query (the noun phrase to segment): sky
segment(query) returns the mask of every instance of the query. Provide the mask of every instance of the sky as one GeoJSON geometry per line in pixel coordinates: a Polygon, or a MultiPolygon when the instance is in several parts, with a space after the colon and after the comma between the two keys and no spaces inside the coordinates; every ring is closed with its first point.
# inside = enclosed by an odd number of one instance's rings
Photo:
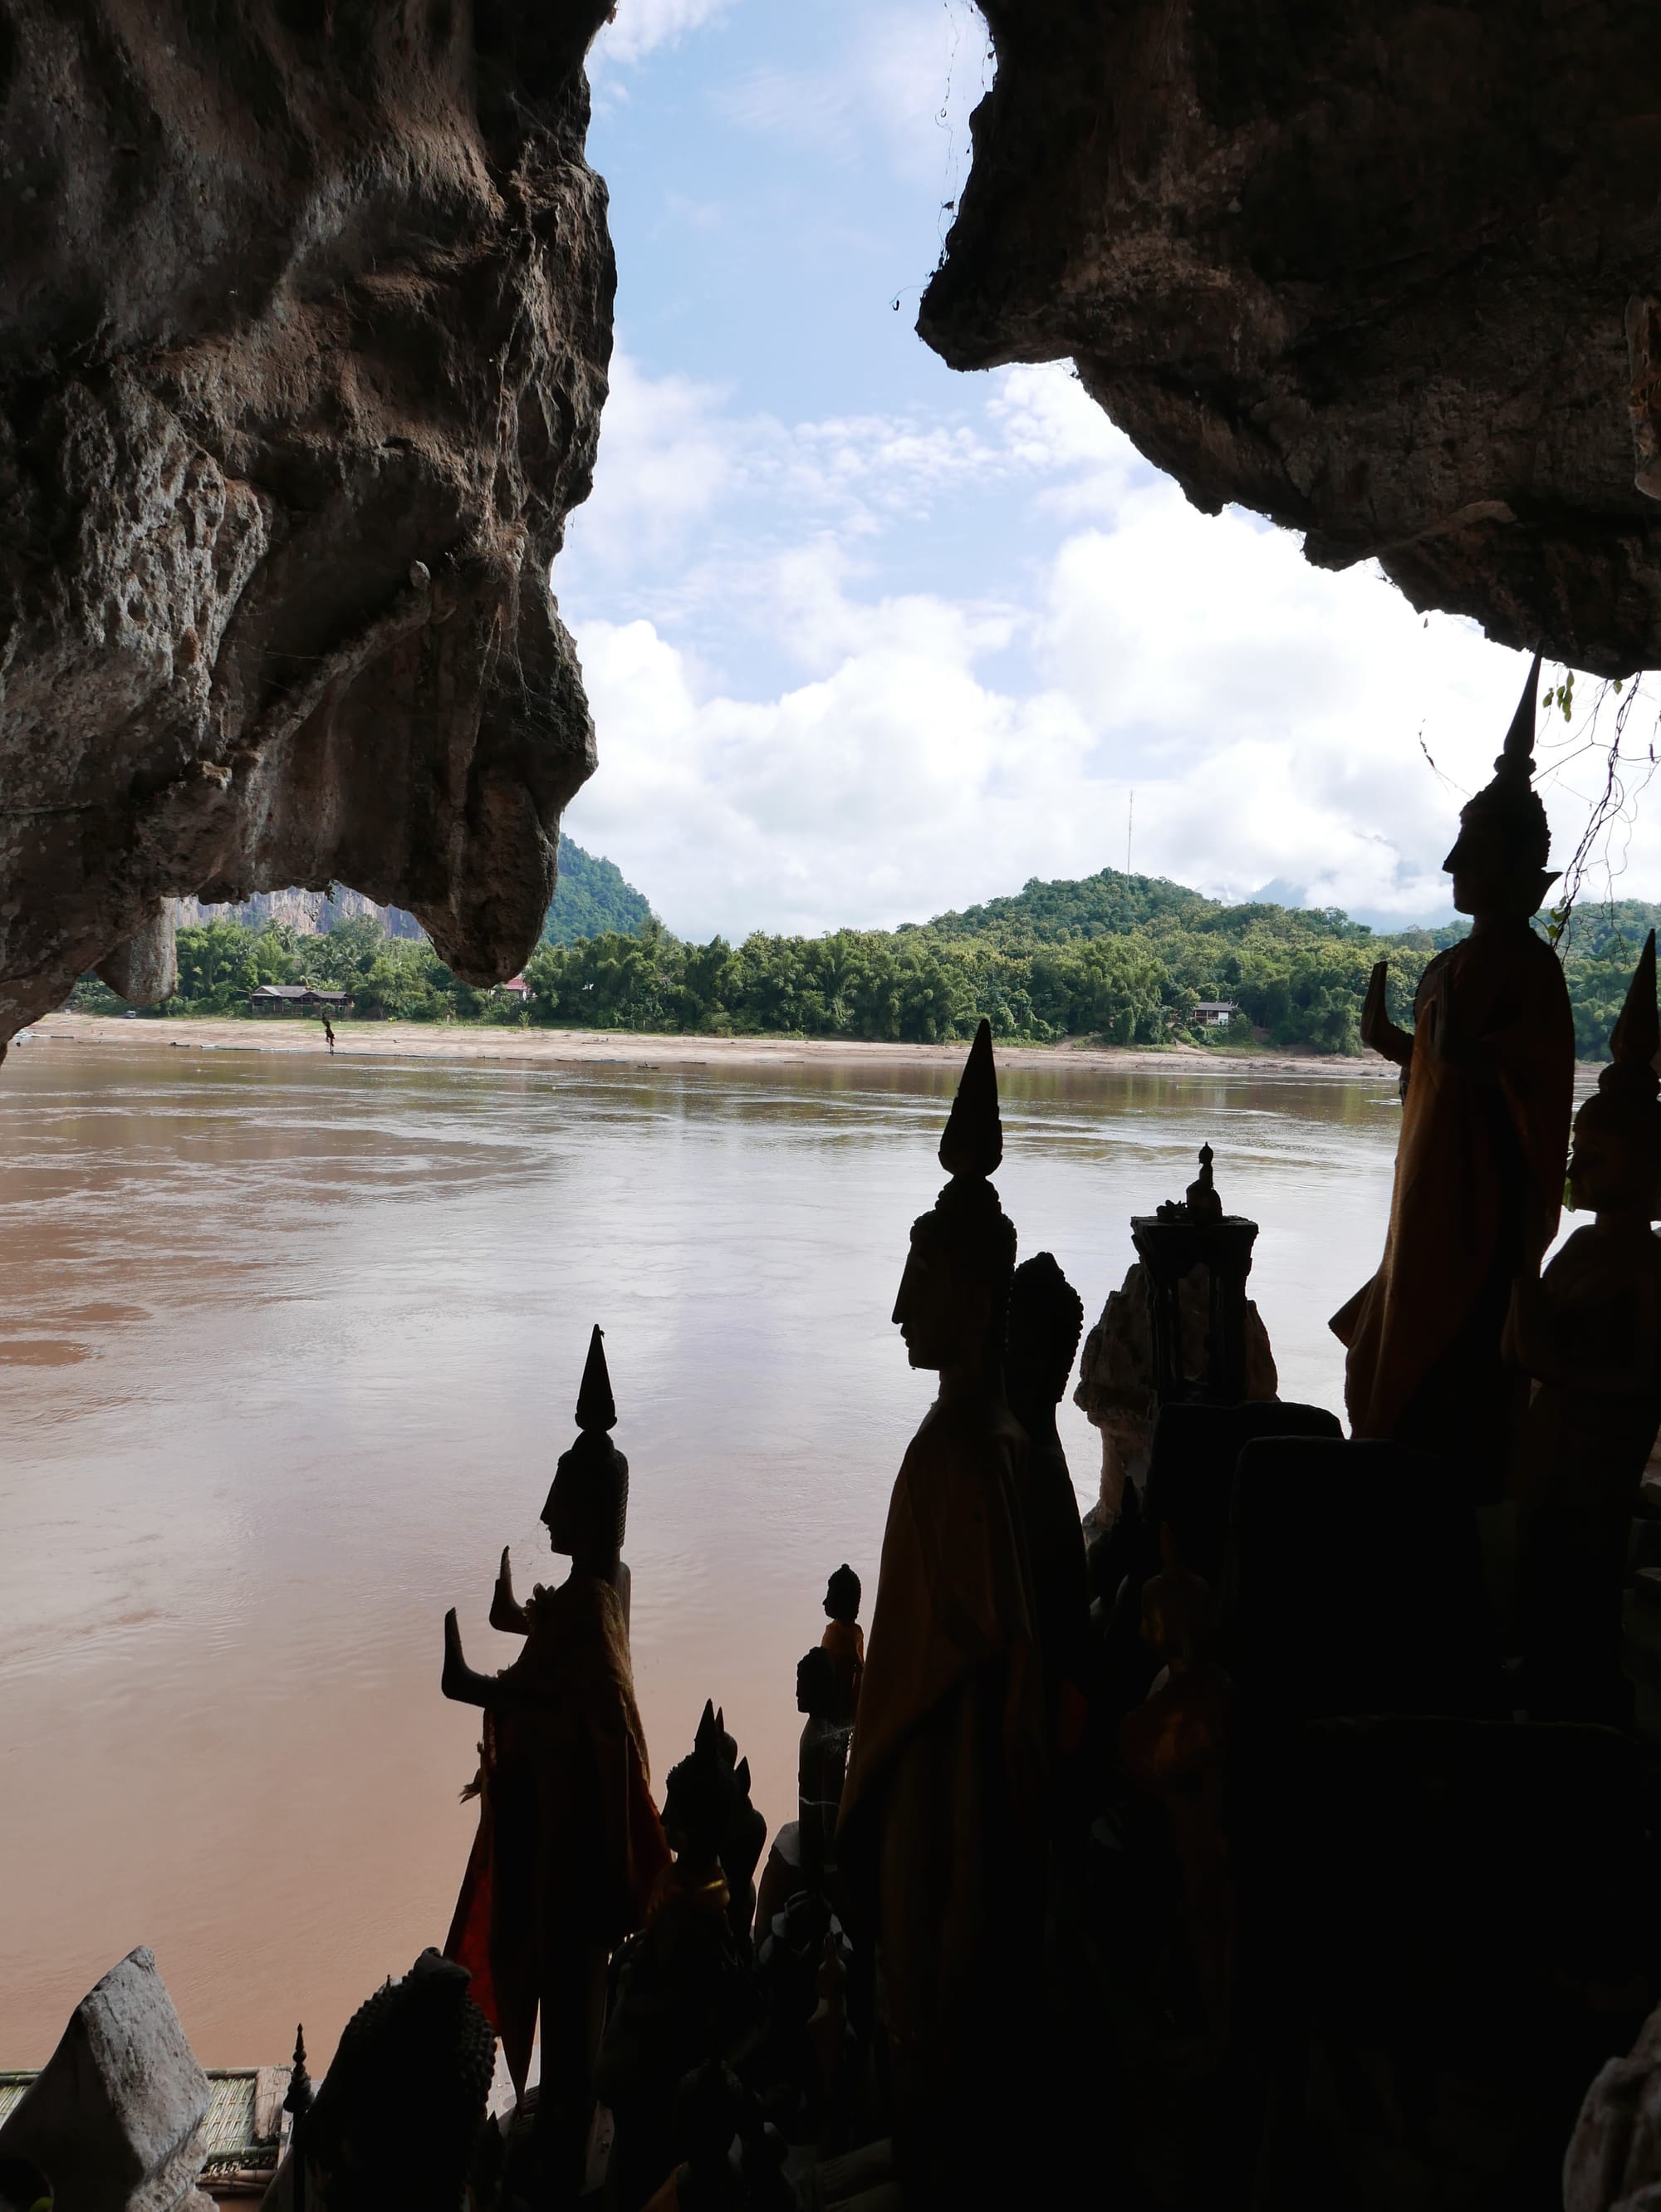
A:
{"type": "MultiPolygon", "coordinates": [[[[1460,618],[1420,615],[1373,569],[1325,574],[1304,562],[1297,538],[1238,508],[1204,517],[1089,402],[1066,362],[964,375],[946,369],[912,327],[968,165],[968,115],[994,74],[983,21],[970,0],[850,0],[822,10],[761,0],[622,0],[593,52],[590,161],[608,180],[619,272],[615,348],[592,498],[573,513],[553,586],[578,641],[597,732],[600,766],[565,817],[577,842],[614,860],[680,935],[892,927],[1052,878],[1130,865],[1221,896],[1337,906],[1385,928],[1450,916],[1442,860],[1464,799],[1488,776],[1527,666],[1460,618]]],[[[1538,749],[1556,859],[1576,844],[1603,780],[1578,714],[1538,749]]],[[[1604,851],[1622,896],[1661,897],[1661,828],[1619,822],[1604,851]]]]}

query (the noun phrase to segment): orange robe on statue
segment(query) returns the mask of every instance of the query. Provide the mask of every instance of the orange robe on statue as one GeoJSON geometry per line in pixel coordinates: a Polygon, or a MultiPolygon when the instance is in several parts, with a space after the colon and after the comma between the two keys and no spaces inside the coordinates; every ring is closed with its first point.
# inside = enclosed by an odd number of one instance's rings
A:
{"type": "Polygon", "coordinates": [[[1347,1346],[1345,1400],[1355,1437],[1389,1438],[1467,1463],[1478,1494],[1499,1486],[1526,1395],[1526,1380],[1503,1367],[1500,1347],[1515,1273],[1535,1272],[1557,1228],[1567,1162],[1574,1067],[1573,1022],[1561,969],[1553,950],[1525,923],[1490,923],[1429,963],[1415,999],[1415,1041],[1407,1081],[1385,1254],[1376,1274],[1331,1320],[1332,1329],[1347,1346]],[[1446,1039],[1450,1058],[1432,1053],[1426,1040],[1434,1033],[1446,1039]]]}
{"type": "MultiPolygon", "coordinates": [[[[629,1647],[620,1601],[610,1583],[576,1572],[555,1589],[537,1591],[524,1605],[529,1627],[524,1650],[500,1678],[527,1698],[486,1716],[480,1786],[481,1819],[444,1954],[470,1969],[471,1994],[499,2033],[516,2085],[525,2079],[541,1997],[568,1978],[574,1985],[644,1920],[652,1889],[670,1858],[650,1790],[647,1751],[633,1688],[629,1647]]],[[[543,2020],[543,2039],[546,2051],[555,2024],[543,2020]]]]}

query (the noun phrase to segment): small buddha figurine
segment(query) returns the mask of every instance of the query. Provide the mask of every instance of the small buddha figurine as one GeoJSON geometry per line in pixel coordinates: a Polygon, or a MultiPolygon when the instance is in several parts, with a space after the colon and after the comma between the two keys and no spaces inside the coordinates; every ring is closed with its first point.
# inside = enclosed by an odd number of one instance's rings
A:
{"type": "Polygon", "coordinates": [[[1558,1226],[1575,1067],[1573,1024],[1561,963],[1530,925],[1549,884],[1547,816],[1531,783],[1539,664],[1537,654],[1492,781],[1463,808],[1459,836],[1445,860],[1457,909],[1473,917],[1470,935],[1430,962],[1418,987],[1412,1033],[1399,1030],[1385,1012],[1386,963],[1375,965],[1361,1021],[1363,1041],[1404,1069],[1405,1089],[1389,1228],[1379,1269],[1330,1324],[1347,1347],[1345,1396],[1355,1437],[1392,1439],[1440,1457],[1480,1502],[1503,1495],[1526,1401],[1526,1380],[1503,1362],[1501,1344],[1514,1276],[1534,1273],[1558,1226]]]}
{"type": "Polygon", "coordinates": [[[939,1150],[950,1179],[931,1212],[916,1221],[894,1315],[912,1367],[938,1373],[939,1394],[906,1450],[892,1497],[836,1848],[860,1939],[876,1942],[885,2006],[896,2178],[908,2197],[926,2204],[1017,2199],[1045,1905],[1045,1724],[1033,1594],[1021,1499],[1028,1442],[1003,1399],[1003,1357],[1016,1239],[990,1180],[1002,1158],[1002,1140],[990,1029],[980,1024],[939,1150]]]}
{"type": "Polygon", "coordinates": [[[821,1887],[834,1863],[834,1836],[845,1784],[852,1724],[841,1717],[843,1705],[835,1663],[831,1653],[822,1644],[811,1649],[797,1664],[797,1709],[806,1717],[798,1747],[798,1832],[802,1872],[809,1885],[821,1887]]]}
{"type": "Polygon", "coordinates": [[[644,1927],[621,1952],[596,2075],[597,2094],[614,2113],[615,2134],[608,2176],[608,2201],[635,2212],[675,2167],[674,2106],[676,2087],[688,2072],[734,2050],[749,2021],[750,1966],[734,1940],[728,1917],[729,1893],[719,1852],[732,1824],[737,1784],[708,1703],[690,1754],[670,1769],[664,1788],[664,1830],[675,1857],[654,1886],[644,1927]]]}
{"type": "Polygon", "coordinates": [[[1086,1686],[1090,1675],[1089,1589],[1084,1538],[1076,1493],[1057,1425],[1057,1407],[1069,1383],[1082,1329],[1083,1304],[1052,1255],[1045,1251],[1019,1266],[1013,1277],[1007,1335],[1006,1376],[1008,1401],[1028,1441],[1020,1492],[1029,1553],[1052,1753],[1070,1755],[1083,1741],[1086,1686]]]}
{"type": "Polygon", "coordinates": [[[859,1688],[864,1662],[864,1636],[858,1620],[863,1592],[859,1576],[845,1561],[829,1577],[823,1605],[827,1624],[821,1639],[822,1647],[830,1653],[835,1667],[840,1715],[852,1723],[857,1717],[859,1688]]]}
{"type": "Polygon", "coordinates": [[[1507,1346],[1521,1368],[1538,1379],[1525,1430],[1517,1485],[1524,1521],[1519,1602],[1529,1710],[1535,1718],[1630,1722],[1631,1692],[1621,1672],[1621,1611],[1625,1549],[1639,1486],[1661,1420],[1661,1243],[1650,1225],[1661,1216],[1661,1088],[1654,1064],[1661,1037],[1656,1000],[1655,935],[1650,933],[1611,1040],[1612,1060],[1576,1118],[1567,1179],[1571,1206],[1595,1218],[1572,1235],[1537,1280],[1518,1279],[1507,1346]]]}
{"type": "Polygon", "coordinates": [[[1222,1811],[1234,1692],[1227,1674],[1206,1656],[1213,1610],[1209,1587],[1182,1565],[1168,1528],[1161,1528],[1162,1570],[1143,1587],[1143,1638],[1163,1663],[1144,1702],[1125,1717],[1118,1734],[1120,1762],[1134,1781],[1164,1808],[1183,1888],[1184,1917],[1201,2005],[1209,2032],[1219,2040],[1226,2035],[1235,1922],[1234,1883],[1222,1811]]]}
{"type": "Polygon", "coordinates": [[[752,1802],[752,1777],[747,1759],[739,1759],[737,1741],[725,1729],[724,1711],[706,1700],[695,1741],[700,1748],[713,1744],[732,1778],[727,1824],[722,1838],[719,1855],[729,1892],[728,1917],[734,1937],[742,1950],[749,1944],[756,1904],[755,1870],[767,1844],[767,1818],[752,1802]]]}
{"type": "Polygon", "coordinates": [[[579,2184],[592,2104],[591,2086],[610,1951],[640,1922],[669,1853],[650,1792],[647,1747],[634,1697],[627,1626],[616,1581],[627,1466],[605,1441],[602,1419],[615,1419],[597,1329],[578,1409],[585,1432],[560,1462],[544,1515],[554,1548],[570,1556],[571,1573],[556,1589],[536,1588],[511,1623],[526,1639],[521,1655],[499,1675],[481,1674],[466,1665],[453,1608],[445,1620],[444,1695],[482,1709],[485,1717],[479,1779],[480,1824],[444,1954],[470,1969],[471,1995],[499,2033],[517,2094],[523,2095],[540,2010],[543,2093],[536,2124],[555,2188],[579,2184]]]}
{"type": "Polygon", "coordinates": [[[1209,1222],[1222,1220],[1223,1212],[1222,1199],[1215,1186],[1213,1148],[1207,1142],[1203,1144],[1198,1153],[1199,1173],[1185,1188],[1185,1205],[1189,1218],[1196,1221],[1209,1222]]]}

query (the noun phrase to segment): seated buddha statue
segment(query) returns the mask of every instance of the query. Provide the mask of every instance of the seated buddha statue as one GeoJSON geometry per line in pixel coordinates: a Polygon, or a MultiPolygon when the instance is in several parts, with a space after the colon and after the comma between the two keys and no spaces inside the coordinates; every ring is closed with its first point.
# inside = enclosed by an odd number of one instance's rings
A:
{"type": "Polygon", "coordinates": [[[734,1761],[727,1756],[712,1705],[706,1703],[690,1753],[670,1770],[664,1789],[664,1830],[675,1857],[654,1885],[645,1923],[620,1952],[596,2076],[598,2093],[615,2117],[615,2133],[607,2180],[608,2201],[624,2212],[636,2212],[675,2167],[674,2108],[676,2087],[689,2072],[710,2061],[731,2057],[754,2024],[753,1978],[747,1943],[739,1947],[730,1923],[728,1884],[721,1857],[739,1793],[734,1761]]]}

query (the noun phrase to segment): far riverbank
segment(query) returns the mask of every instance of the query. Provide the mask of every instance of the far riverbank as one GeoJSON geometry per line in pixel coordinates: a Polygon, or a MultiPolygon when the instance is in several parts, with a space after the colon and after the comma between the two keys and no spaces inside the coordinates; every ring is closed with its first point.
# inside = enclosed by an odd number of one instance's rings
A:
{"type": "MultiPolygon", "coordinates": [[[[858,1069],[898,1065],[961,1064],[968,1044],[960,1038],[943,1044],[767,1036],[736,1036],[344,1021],[336,1025],[336,1056],[531,1064],[617,1065],[665,1067],[799,1065],[858,1069]]],[[[1389,1074],[1379,1057],[1322,1054],[1263,1048],[1249,1052],[1193,1046],[1102,1047],[1064,1041],[1052,1045],[998,1044],[998,1065],[1011,1068],[1075,1067],[1122,1073],[1137,1071],[1345,1080],[1389,1074]]],[[[82,1043],[327,1055],[320,1022],[296,1018],[134,1018],[58,1012],[33,1023],[26,1035],[30,1042],[63,1039],[82,1043]]]]}

